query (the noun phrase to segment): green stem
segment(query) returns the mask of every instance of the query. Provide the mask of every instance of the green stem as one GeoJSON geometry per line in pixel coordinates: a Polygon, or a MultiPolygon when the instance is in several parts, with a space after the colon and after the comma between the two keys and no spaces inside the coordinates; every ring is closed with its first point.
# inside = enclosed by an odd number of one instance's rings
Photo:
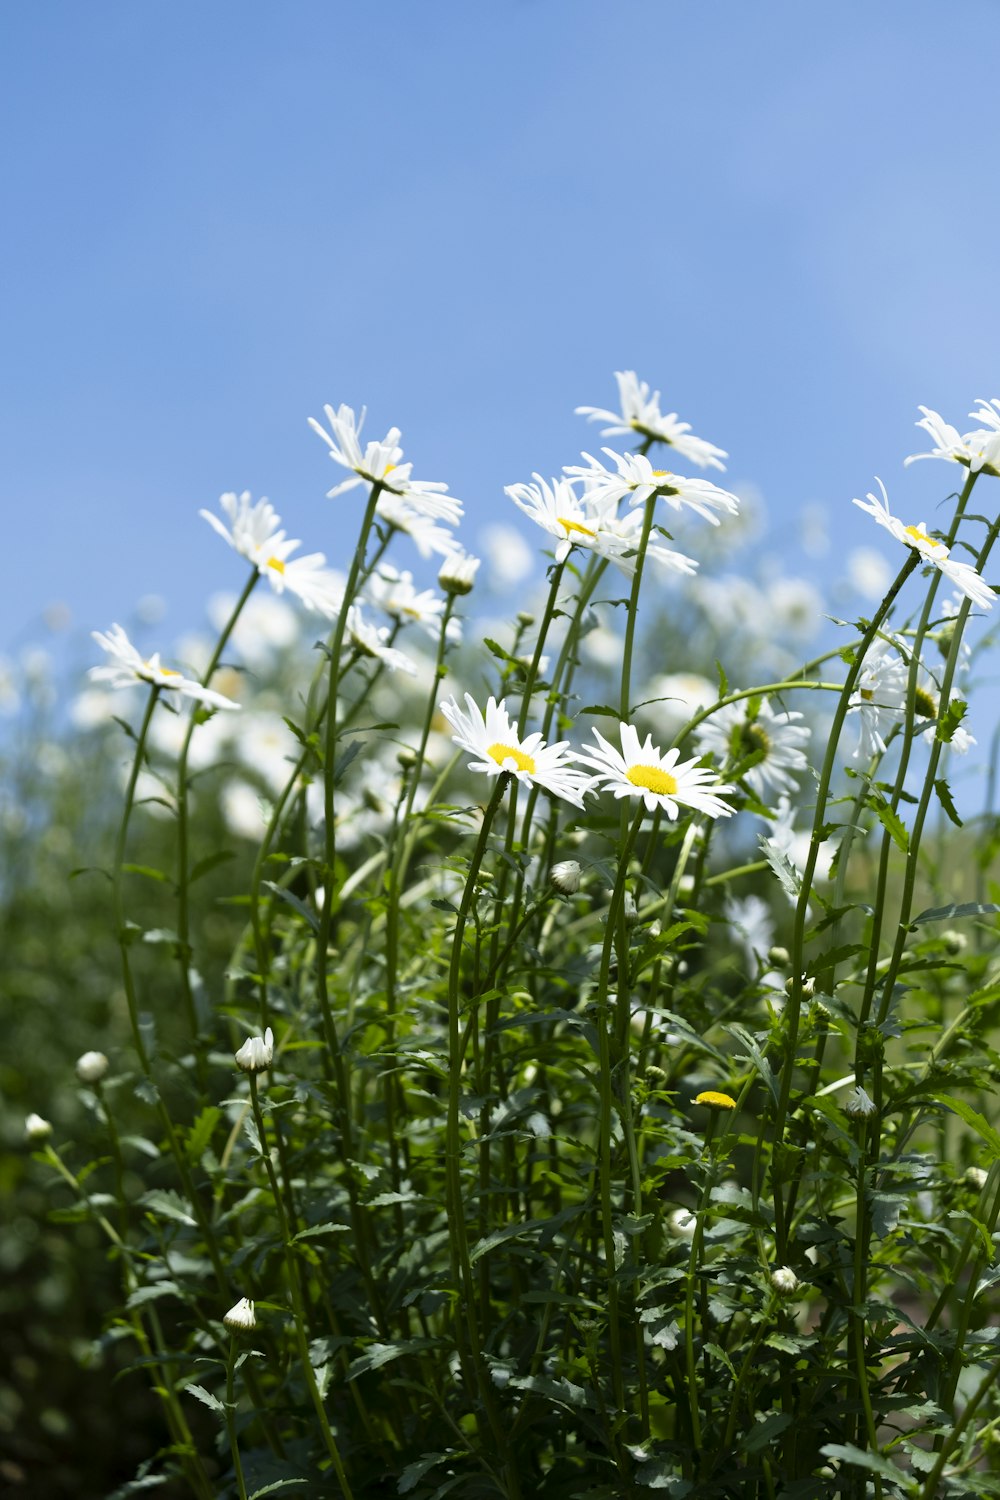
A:
{"type": "Polygon", "coordinates": [[[237,1343],[235,1333],[230,1336],[230,1342],[227,1365],[226,1410],[226,1422],[238,1491],[240,1500],[247,1500],[247,1495],[238,1442],[235,1417],[234,1382],[237,1343]]]}

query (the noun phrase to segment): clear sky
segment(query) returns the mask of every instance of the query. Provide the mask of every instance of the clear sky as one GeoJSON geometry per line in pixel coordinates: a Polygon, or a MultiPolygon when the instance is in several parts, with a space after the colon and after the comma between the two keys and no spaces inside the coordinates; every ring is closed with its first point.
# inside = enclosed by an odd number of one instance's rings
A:
{"type": "Polygon", "coordinates": [[[140,594],[164,595],[171,635],[200,619],[205,596],[242,578],[240,566],[196,515],[228,488],[268,495],[306,545],[341,563],[356,526],[357,498],[323,499],[338,475],[305,420],[327,402],[369,406],[372,436],[397,423],[417,477],[446,480],[467,505],[467,546],[484,520],[514,515],[502,485],[557,470],[599,441],[571,410],[614,403],[613,370],[635,367],[698,432],[731,452],[727,481],[759,484],[780,550],[809,501],[828,505],[835,548],[871,543],[891,556],[893,543],[849,503],[881,473],[899,510],[934,524],[933,502],[961,476],[944,464],[900,465],[927,442],[912,426],[923,401],[963,429],[974,397],[1000,395],[999,196],[996,190],[1000,9],[995,0],[841,0],[835,5],[729,0],[338,0],[49,0],[4,6],[0,24],[0,167],[5,226],[0,242],[0,489],[6,564],[0,603],[0,652],[47,603],[64,600],[81,630],[126,618],[140,594]]]}

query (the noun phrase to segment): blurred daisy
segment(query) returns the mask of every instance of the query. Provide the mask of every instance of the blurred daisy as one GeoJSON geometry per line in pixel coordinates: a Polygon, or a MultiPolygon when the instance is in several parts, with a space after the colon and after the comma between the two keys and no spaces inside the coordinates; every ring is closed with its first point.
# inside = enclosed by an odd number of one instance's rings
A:
{"type": "Polygon", "coordinates": [[[908,669],[889,641],[880,638],[868,649],[849,704],[849,712],[857,712],[859,717],[859,743],[852,755],[853,760],[867,760],[886,751],[884,735],[899,721],[905,711],[908,679],[908,669]]]}
{"type": "Polygon", "coordinates": [[[607,447],[601,450],[615,465],[613,472],[585,451],[582,455],[588,466],[565,466],[564,471],[571,479],[583,482],[585,500],[597,505],[616,506],[623,499],[628,499],[630,506],[639,506],[652,495],[660,496],[676,510],[693,509],[714,525],[719,525],[717,510],[735,515],[740,510],[737,497],[706,480],[679,476],[667,470],[654,468],[648,457],[642,454],[619,454],[607,447]]]}
{"type": "Polygon", "coordinates": [[[461,501],[447,494],[447,485],[441,482],[412,481],[412,462],[402,462],[403,450],[399,446],[400,430],[393,426],[382,441],[370,441],[362,452],[360,434],[366,413],[364,407],[358,420],[350,407],[342,405],[336,410],[329,404],[324,409],[330,428],[330,433],[315,419],[309,418],[309,424],[326,443],[335,462],[352,471],[351,477],[327,492],[327,498],[334,498],[361,484],[379,484],[387,491],[406,498],[428,518],[445,520],[449,524],[456,525],[464,513],[461,501]]]}
{"type": "Polygon", "coordinates": [[[142,682],[191,698],[216,708],[238,709],[240,705],[195,681],[185,677],[178,671],[162,665],[159,653],[146,660],[132,644],[123,628],[114,623],[108,633],[92,632],[92,636],[112,660],[109,664],[91,668],[88,674],[91,680],[106,682],[113,688],[124,688],[142,682]]]}
{"type": "MultiPolygon", "coordinates": [[[[574,545],[579,545],[609,560],[630,577],[635,573],[637,550],[641,542],[643,519],[638,511],[619,518],[615,513],[614,503],[592,502],[589,497],[579,498],[570,481],[558,478],[549,483],[536,473],[533,477],[536,482],[507,486],[504,491],[528,517],[557,541],[554,556],[557,563],[564,562],[574,545]]],[[[647,556],[676,571],[691,574],[698,568],[696,561],[651,539],[647,544],[647,556]]]]}
{"type": "Polygon", "coordinates": [[[440,711],[454,730],[453,741],[478,758],[469,763],[469,768],[495,778],[505,771],[515,776],[518,781],[528,786],[537,785],[579,807],[583,807],[583,794],[589,789],[591,778],[575,766],[567,752],[567,741],[547,746],[537,731],[521,739],[515,725],[511,724],[504,700],[489,699],[484,714],[470,694],[465,693],[467,712],[461,710],[455,700],[450,699],[440,705],[440,711]]]}
{"type": "Polygon", "coordinates": [[[220,506],[230,523],[229,528],[210,511],[203,509],[199,513],[227,543],[253,564],[279,594],[287,590],[299,597],[306,606],[332,619],[342,605],[343,591],[337,575],[325,568],[325,555],[316,552],[293,560],[290,555],[302,544],[297,540],[287,539],[284,530],[280,529],[280,518],[266,498],[254,503],[248,491],[238,496],[232,492],[221,495],[220,506]]]}
{"type": "Polygon", "coordinates": [[[391,528],[405,533],[410,536],[422,558],[428,558],[433,554],[446,557],[458,550],[460,545],[450,530],[445,526],[439,525],[407,497],[402,497],[383,491],[376,505],[376,515],[391,528]]]}
{"type": "Polygon", "coordinates": [[[733,787],[719,783],[712,771],[699,766],[695,758],[678,765],[680,751],[673,747],[664,754],[654,746],[650,735],[640,746],[637,730],[631,724],[621,723],[619,727],[621,754],[595,728],[593,732],[598,744],[596,751],[580,752],[579,759],[596,770],[595,785],[612,792],[616,798],[641,797],[648,812],[663,809],[671,820],[676,820],[681,806],[687,806],[710,817],[729,816],[734,810],[721,799],[721,795],[732,791],[733,787]]]}
{"type": "Polygon", "coordinates": [[[742,948],[747,969],[754,971],[773,945],[775,934],[774,925],[769,904],[758,895],[752,893],[744,897],[727,896],[724,902],[723,911],[727,924],[735,931],[737,941],[742,948]]]}
{"type": "Polygon", "coordinates": [[[392,671],[401,670],[411,676],[416,676],[417,668],[406,654],[389,645],[390,632],[387,627],[375,627],[364,620],[359,606],[353,605],[348,609],[347,622],[347,632],[352,643],[361,654],[379,661],[392,671]]]}
{"type": "MultiPolygon", "coordinates": [[[[413,622],[420,626],[435,641],[440,633],[440,626],[445,607],[445,600],[436,594],[433,589],[416,590],[411,572],[400,572],[389,564],[382,564],[368,581],[367,592],[371,602],[385,613],[391,615],[402,623],[413,622]]],[[[446,635],[449,640],[460,640],[461,630],[459,620],[449,619],[446,635]]],[[[478,566],[477,560],[473,559],[474,566],[478,566]]]]}
{"type": "Polygon", "coordinates": [[[795,776],[807,766],[807,759],[803,748],[810,736],[809,727],[798,723],[804,716],[798,711],[774,710],[766,698],[760,704],[754,717],[749,718],[746,703],[729,704],[716,711],[697,729],[698,745],[702,753],[712,753],[721,761],[730,760],[737,765],[753,756],[757,759],[739,775],[760,799],[764,799],[769,791],[785,792],[795,789],[795,776]]]}
{"type": "Polygon", "coordinates": [[[870,491],[867,496],[868,504],[856,498],[853,503],[870,515],[897,540],[910,547],[935,566],[968,598],[985,609],[991,609],[994,599],[993,591],[972,566],[954,559],[946,545],[929,536],[924,522],[915,525],[907,525],[890,514],[885,486],[878,480],[883,497],[881,501],[870,491]]]}
{"type": "Polygon", "coordinates": [[[604,421],[612,424],[602,429],[603,436],[636,433],[646,438],[673,446],[680,455],[701,467],[712,467],[722,470],[726,466],[720,461],[728,456],[725,451],[691,433],[690,424],[679,421],[677,413],[661,414],[659,390],[651,393],[648,383],[639,381],[634,371],[616,372],[621,412],[591,407],[578,407],[575,412],[593,422],[604,421]]]}
{"type": "Polygon", "coordinates": [[[921,459],[938,458],[956,462],[968,468],[972,474],[983,472],[996,476],[1000,474],[1000,401],[994,399],[991,403],[979,398],[978,409],[969,414],[987,425],[962,435],[936,412],[923,406],[918,407],[923,415],[916,425],[926,431],[934,444],[932,451],[908,456],[903,462],[908,465],[921,459]]]}
{"type": "MultiPolygon", "coordinates": [[[[925,669],[917,686],[914,709],[916,721],[925,720],[930,721],[925,728],[919,731],[926,744],[933,744],[936,738],[937,722],[940,716],[940,699],[936,682],[925,669]]],[[[960,722],[953,732],[951,739],[945,743],[953,752],[964,755],[977,742],[973,735],[960,722]]]]}

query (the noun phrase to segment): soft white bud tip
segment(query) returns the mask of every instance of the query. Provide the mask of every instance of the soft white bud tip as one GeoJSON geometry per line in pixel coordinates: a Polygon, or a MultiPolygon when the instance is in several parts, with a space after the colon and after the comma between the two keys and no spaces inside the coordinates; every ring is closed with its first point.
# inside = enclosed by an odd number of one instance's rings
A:
{"type": "Polygon", "coordinates": [[[104,1054],[98,1051],[87,1051],[77,1059],[76,1068],[77,1075],[82,1082],[89,1084],[94,1084],[102,1080],[109,1068],[109,1060],[104,1054]]]}
{"type": "Polygon", "coordinates": [[[271,1028],[267,1028],[263,1037],[249,1037],[235,1054],[235,1060],[238,1067],[245,1072],[254,1073],[268,1069],[271,1065],[273,1057],[273,1034],[271,1028]]]}
{"type": "Polygon", "coordinates": [[[570,895],[574,894],[579,890],[581,881],[581,866],[576,860],[567,860],[556,863],[551,867],[550,878],[552,884],[559,893],[570,895]]]}
{"type": "Polygon", "coordinates": [[[47,1140],[52,1134],[53,1128],[51,1123],[36,1113],[30,1113],[25,1119],[25,1139],[32,1144],[39,1144],[47,1140]]]}
{"type": "Polygon", "coordinates": [[[248,1331],[256,1328],[256,1322],[253,1301],[244,1297],[226,1313],[223,1320],[226,1327],[234,1331],[248,1331]]]}
{"type": "Polygon", "coordinates": [[[783,1266],[775,1269],[772,1273],[770,1279],[773,1290],[782,1297],[793,1297],[800,1287],[799,1279],[789,1267],[783,1266]]]}

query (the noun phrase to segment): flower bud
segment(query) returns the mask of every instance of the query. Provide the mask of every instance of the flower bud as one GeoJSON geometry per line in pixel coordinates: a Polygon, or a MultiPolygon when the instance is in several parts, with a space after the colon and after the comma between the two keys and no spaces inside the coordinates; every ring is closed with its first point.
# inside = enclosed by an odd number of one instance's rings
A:
{"type": "Polygon", "coordinates": [[[782,968],[786,967],[790,962],[790,954],[786,947],[774,946],[768,950],[768,963],[774,967],[782,968]]]}
{"type": "Polygon", "coordinates": [[[638,919],[638,912],[635,900],[629,892],[624,892],[624,919],[627,925],[634,925],[638,919]]]}
{"type": "Polygon", "coordinates": [[[226,1327],[235,1332],[242,1331],[250,1331],[256,1327],[256,1322],[253,1301],[244,1297],[225,1314],[223,1321],[226,1327]]]}
{"type": "Polygon", "coordinates": [[[697,1216],[689,1210],[684,1208],[679,1208],[672,1213],[667,1224],[671,1234],[678,1238],[689,1240],[693,1238],[697,1224],[697,1216]]]}
{"type": "Polygon", "coordinates": [[[249,1037],[235,1054],[236,1065],[244,1072],[254,1073],[266,1070],[271,1066],[273,1055],[273,1033],[269,1026],[262,1037],[249,1037]]]}
{"type": "Polygon", "coordinates": [[[51,1123],[36,1113],[30,1113],[25,1119],[25,1138],[29,1144],[40,1144],[46,1141],[52,1134],[53,1128],[51,1123]]]}
{"type": "Polygon", "coordinates": [[[76,1065],[76,1072],[79,1079],[85,1084],[95,1084],[101,1081],[109,1069],[109,1060],[104,1054],[98,1051],[87,1051],[78,1058],[76,1065]]]}
{"type": "Polygon", "coordinates": [[[877,1108],[876,1104],[861,1086],[857,1086],[844,1105],[844,1110],[849,1116],[862,1118],[869,1117],[875,1113],[877,1108]]]}
{"type": "Polygon", "coordinates": [[[563,894],[570,895],[574,894],[579,890],[581,881],[581,866],[576,860],[565,860],[552,865],[550,872],[550,881],[557,891],[563,894]]]}
{"type": "Polygon", "coordinates": [[[988,1173],[984,1169],[976,1167],[969,1167],[964,1174],[964,1179],[967,1185],[980,1192],[985,1186],[988,1177],[988,1173]]]}
{"type": "Polygon", "coordinates": [[[799,1280],[793,1271],[786,1266],[776,1268],[772,1273],[770,1279],[773,1290],[782,1297],[793,1297],[797,1292],[800,1286],[799,1280]]]}
{"type": "Polygon", "coordinates": [[[954,930],[948,929],[942,935],[942,942],[947,952],[953,956],[962,952],[967,945],[967,940],[964,934],[954,930]]]}
{"type": "Polygon", "coordinates": [[[481,564],[480,559],[459,550],[445,557],[438,574],[438,582],[443,592],[454,595],[463,595],[472,591],[476,574],[481,564]]]}

